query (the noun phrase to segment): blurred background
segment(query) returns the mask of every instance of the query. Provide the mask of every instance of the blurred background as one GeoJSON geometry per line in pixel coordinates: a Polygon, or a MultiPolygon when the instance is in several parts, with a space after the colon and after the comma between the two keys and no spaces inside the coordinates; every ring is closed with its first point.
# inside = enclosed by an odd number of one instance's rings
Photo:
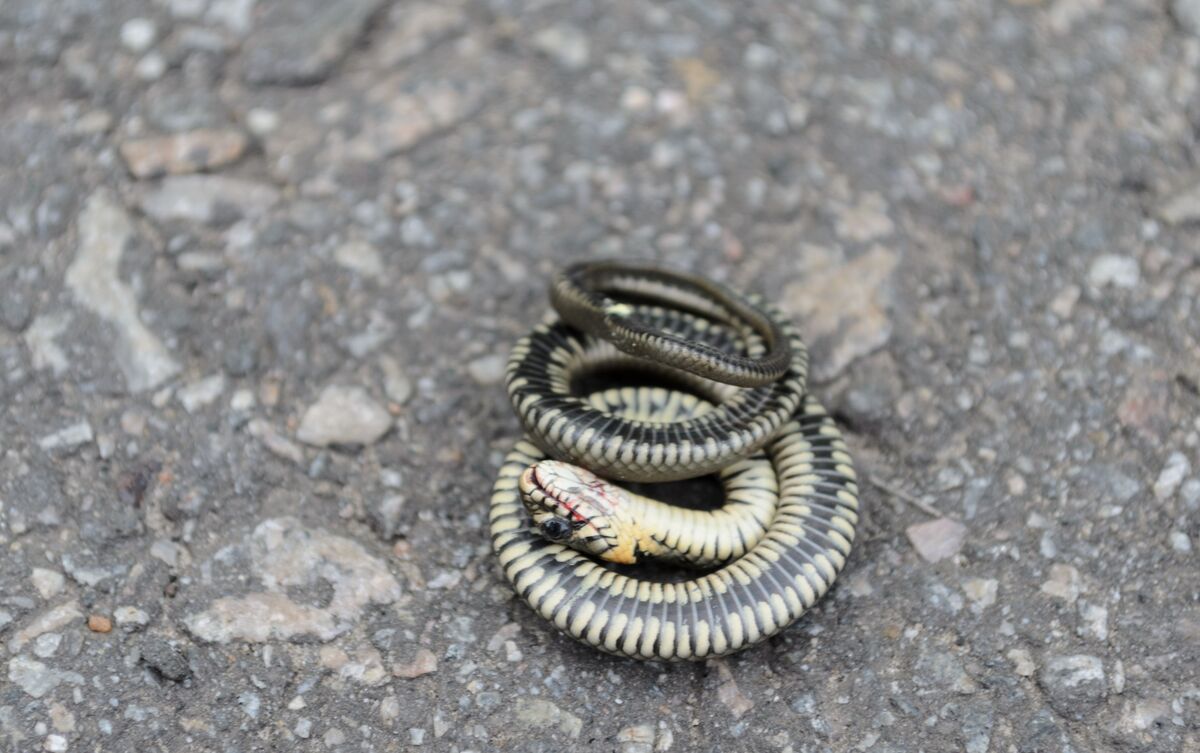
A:
{"type": "Polygon", "coordinates": [[[1200,749],[1200,260],[1197,149],[1200,1],[988,0],[981,2],[394,2],[373,0],[0,0],[0,749],[5,750],[706,751],[1047,751],[1200,749]],[[749,653],[697,666],[651,666],[607,658],[554,632],[513,596],[494,564],[484,527],[489,486],[503,452],[521,433],[500,384],[509,346],[544,314],[547,277],[563,261],[602,256],[661,260],[769,296],[797,320],[813,350],[814,390],[840,419],[860,468],[865,509],[856,551],[832,593],[799,624],[749,653]]]}

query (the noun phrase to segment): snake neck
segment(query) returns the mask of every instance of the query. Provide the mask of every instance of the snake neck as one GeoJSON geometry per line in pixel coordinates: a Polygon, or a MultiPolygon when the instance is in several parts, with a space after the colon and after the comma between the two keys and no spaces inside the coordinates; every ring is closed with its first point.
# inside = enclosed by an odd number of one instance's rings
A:
{"type": "Polygon", "coordinates": [[[756,545],[766,532],[774,516],[778,498],[773,485],[765,484],[761,487],[743,487],[721,507],[713,510],[697,510],[668,504],[630,491],[620,528],[624,531],[613,557],[614,561],[638,562],[653,559],[696,568],[707,568],[719,566],[741,557],[756,545]]]}

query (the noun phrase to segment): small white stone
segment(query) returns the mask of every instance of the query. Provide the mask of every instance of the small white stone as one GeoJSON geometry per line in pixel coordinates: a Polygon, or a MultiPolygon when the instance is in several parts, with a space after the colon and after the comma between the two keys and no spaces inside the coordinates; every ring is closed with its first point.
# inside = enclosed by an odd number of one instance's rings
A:
{"type": "Polygon", "coordinates": [[[137,53],[143,53],[151,47],[157,38],[157,28],[153,21],[140,17],[127,20],[120,29],[121,44],[131,51],[137,53]]]}
{"type": "Polygon", "coordinates": [[[412,745],[419,746],[423,744],[426,734],[426,730],[422,728],[410,728],[409,732],[410,734],[410,741],[412,745]]]}
{"type": "Polygon", "coordinates": [[[394,695],[389,695],[382,700],[380,704],[380,717],[385,723],[389,724],[395,721],[399,716],[401,712],[401,706],[398,698],[394,695]]]}
{"type": "Polygon", "coordinates": [[[405,404],[411,397],[413,389],[411,381],[404,372],[398,360],[390,356],[382,356],[379,361],[384,375],[384,389],[387,397],[390,401],[399,405],[405,404]]]}
{"type": "Polygon", "coordinates": [[[187,412],[192,414],[217,400],[224,391],[226,383],[224,375],[218,373],[190,384],[178,390],[176,396],[187,412]]]}
{"type": "Polygon", "coordinates": [[[246,715],[252,719],[257,719],[261,708],[261,698],[256,692],[247,691],[237,695],[237,700],[243,711],[246,715]]]}
{"type": "Polygon", "coordinates": [[[392,425],[391,416],[370,397],[363,387],[330,385],[323,390],[318,399],[305,413],[297,433],[297,439],[307,444],[323,447],[334,445],[370,445],[382,437],[392,425]]]}
{"type": "Polygon", "coordinates": [[[1134,288],[1140,280],[1140,270],[1137,260],[1131,257],[1109,254],[1105,254],[1097,258],[1092,264],[1088,273],[1088,281],[1094,288],[1102,288],[1109,285],[1121,288],[1134,288]]]}
{"type": "Polygon", "coordinates": [[[1055,564],[1050,567],[1050,579],[1042,584],[1041,591],[1046,594],[1064,600],[1068,603],[1074,603],[1077,599],[1081,590],[1079,573],[1075,567],[1069,565],[1055,564]]]}
{"type": "Polygon", "coordinates": [[[382,259],[378,250],[371,244],[361,240],[351,240],[340,245],[334,252],[334,258],[337,263],[365,277],[373,278],[382,275],[384,271],[382,259]]]}
{"type": "Polygon", "coordinates": [[[1056,685],[1066,688],[1073,688],[1086,683],[1097,682],[1102,683],[1105,677],[1102,660],[1098,657],[1090,655],[1053,656],[1046,662],[1044,674],[1047,678],[1052,679],[1056,685]]]}
{"type": "Polygon", "coordinates": [[[143,610],[132,606],[123,606],[117,608],[114,612],[114,617],[118,626],[131,630],[137,629],[145,626],[149,623],[150,619],[149,615],[143,610]]]}
{"type": "Polygon", "coordinates": [[[974,613],[980,614],[989,606],[997,601],[998,581],[994,579],[968,578],[963,583],[963,591],[972,602],[971,608],[974,613]]]}
{"type": "Polygon", "coordinates": [[[1041,555],[1047,559],[1052,559],[1056,557],[1058,553],[1057,546],[1050,531],[1044,531],[1039,541],[1039,550],[1041,555]]]}
{"type": "Polygon", "coordinates": [[[166,564],[170,567],[175,568],[185,561],[187,554],[186,550],[180,545],[168,539],[158,539],[151,545],[150,554],[166,564]]]}
{"type": "Polygon", "coordinates": [[[1013,662],[1015,672],[1020,676],[1029,677],[1033,675],[1036,670],[1036,666],[1032,658],[1027,650],[1018,648],[1014,648],[1005,655],[1013,662]]]}
{"type": "Polygon", "coordinates": [[[302,695],[297,695],[288,703],[287,708],[290,710],[296,711],[301,710],[306,707],[306,703],[302,695]]]}
{"type": "Polygon", "coordinates": [[[65,584],[65,577],[60,573],[53,570],[42,568],[33,568],[31,578],[34,586],[43,599],[48,599],[61,592],[65,584]]]}
{"type": "Polygon", "coordinates": [[[312,729],[312,723],[310,719],[302,717],[297,722],[293,730],[294,734],[301,739],[307,739],[310,737],[312,729]]]}
{"type": "Polygon", "coordinates": [[[51,632],[40,635],[34,640],[33,647],[33,653],[40,658],[49,658],[55,654],[62,640],[61,633],[51,632]]]}
{"type": "Polygon", "coordinates": [[[258,136],[263,136],[272,132],[278,128],[280,120],[279,115],[274,111],[262,108],[253,108],[247,113],[246,124],[252,133],[258,136]]]}
{"type": "Polygon", "coordinates": [[[958,553],[966,537],[967,531],[966,527],[957,521],[944,517],[909,526],[906,530],[906,534],[918,554],[928,562],[933,563],[953,556],[958,553]]]}
{"type": "Polygon", "coordinates": [[[1164,501],[1172,497],[1190,471],[1190,464],[1186,456],[1182,452],[1176,451],[1171,453],[1161,470],[1158,477],[1153,486],[1155,497],[1160,501],[1164,501]]]}
{"type": "Polygon", "coordinates": [[[236,34],[244,34],[253,27],[254,11],[256,0],[212,0],[208,7],[205,17],[208,22],[222,25],[236,34]]]}
{"type": "Polygon", "coordinates": [[[247,411],[253,408],[256,403],[256,399],[252,390],[243,388],[235,391],[231,399],[230,404],[231,409],[240,412],[247,411]]]}
{"type": "Polygon", "coordinates": [[[468,372],[474,381],[483,386],[498,384],[504,377],[507,360],[502,354],[493,354],[480,357],[473,360],[468,364],[468,372]]]}
{"type": "Polygon", "coordinates": [[[523,654],[514,641],[508,639],[504,644],[506,659],[509,662],[520,662],[523,658],[523,654]]]}
{"type": "Polygon", "coordinates": [[[1082,623],[1076,633],[1083,637],[1090,637],[1100,641],[1108,640],[1108,611],[1106,607],[1080,601],[1079,610],[1082,623]]]}
{"type": "Polygon", "coordinates": [[[536,48],[564,68],[573,71],[581,70],[588,65],[590,58],[590,49],[587,35],[575,27],[560,25],[545,29],[533,35],[533,43],[536,48]]]}
{"type": "Polygon", "coordinates": [[[68,749],[68,741],[64,736],[56,734],[50,734],[45,739],[43,747],[46,752],[53,753],[65,753],[68,749]]]}
{"type": "Polygon", "coordinates": [[[1182,553],[1189,553],[1192,549],[1192,544],[1188,535],[1182,531],[1175,530],[1170,533],[1169,538],[1172,548],[1176,551],[1182,553]]]}
{"type": "Polygon", "coordinates": [[[84,420],[43,437],[39,441],[39,447],[46,451],[61,450],[68,451],[91,442],[94,436],[89,421],[84,420]]]}
{"type": "Polygon", "coordinates": [[[1069,285],[1061,290],[1052,301],[1050,305],[1050,310],[1061,320],[1066,320],[1070,319],[1073,310],[1081,295],[1081,291],[1079,287],[1075,285],[1069,285]]]}
{"type": "Polygon", "coordinates": [[[135,74],[141,79],[145,81],[155,81],[162,77],[166,70],[167,66],[166,62],[162,55],[155,52],[150,52],[143,57],[135,66],[135,74]]]}
{"type": "Polygon", "coordinates": [[[621,107],[626,110],[633,112],[640,112],[648,109],[653,102],[652,96],[646,89],[637,86],[633,86],[626,89],[623,93],[621,99],[621,107]]]}
{"type": "Polygon", "coordinates": [[[651,753],[655,735],[655,731],[653,725],[645,724],[627,727],[619,731],[616,739],[619,744],[621,753],[651,753]]]}
{"type": "Polygon", "coordinates": [[[92,193],[78,219],[78,246],[75,258],[66,273],[65,281],[79,303],[91,313],[111,325],[119,338],[114,352],[128,389],[133,392],[155,389],[176,374],[180,368],[166,347],[142,321],[137,308],[135,291],[121,278],[120,269],[123,253],[137,235],[133,221],[117,197],[106,188],[92,193]]]}

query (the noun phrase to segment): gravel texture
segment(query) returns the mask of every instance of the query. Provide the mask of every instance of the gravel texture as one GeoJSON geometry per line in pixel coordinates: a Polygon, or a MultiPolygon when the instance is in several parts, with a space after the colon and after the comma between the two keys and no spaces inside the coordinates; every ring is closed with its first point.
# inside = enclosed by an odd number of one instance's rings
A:
{"type": "Polygon", "coordinates": [[[1067,0],[570,3],[348,0],[10,0],[0,5],[0,685],[0,751],[393,751],[1200,751],[1200,302],[1200,7],[1192,0],[1067,0]],[[845,428],[863,476],[862,535],[839,583],[819,606],[784,634],[742,655],[698,665],[653,666],[608,658],[557,635],[512,596],[490,555],[485,510],[492,475],[519,430],[500,384],[507,347],[543,315],[548,272],[566,260],[610,255],[668,261],[769,296],[795,317],[812,346],[815,388],[845,428]]]}

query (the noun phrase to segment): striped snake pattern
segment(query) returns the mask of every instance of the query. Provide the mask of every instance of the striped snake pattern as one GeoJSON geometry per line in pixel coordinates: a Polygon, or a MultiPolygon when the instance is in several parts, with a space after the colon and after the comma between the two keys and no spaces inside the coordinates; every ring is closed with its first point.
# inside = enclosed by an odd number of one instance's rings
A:
{"type": "MultiPolygon", "coordinates": [[[[858,491],[852,461],[836,425],[813,396],[804,394],[807,354],[795,331],[773,312],[750,299],[738,299],[769,313],[789,341],[791,367],[775,383],[738,389],[668,367],[655,366],[561,322],[545,322],[517,344],[509,361],[508,391],[527,434],[506,456],[492,491],[489,525],[494,549],[507,580],[531,609],[569,636],[608,653],[646,660],[696,660],[734,653],[778,633],[812,607],[830,587],[849,555],[858,519],[858,491]],[[617,481],[660,481],[718,473],[725,501],[717,510],[696,510],[665,504],[595,476],[588,470],[617,481]],[[619,387],[576,396],[571,390],[579,376],[590,371],[638,367],[668,378],[669,386],[619,387]],[[702,570],[651,576],[638,565],[653,557],[702,570]]],[[[641,326],[753,360],[772,348],[755,328],[709,319],[693,307],[664,307],[661,300],[632,302],[641,326]]]]}

